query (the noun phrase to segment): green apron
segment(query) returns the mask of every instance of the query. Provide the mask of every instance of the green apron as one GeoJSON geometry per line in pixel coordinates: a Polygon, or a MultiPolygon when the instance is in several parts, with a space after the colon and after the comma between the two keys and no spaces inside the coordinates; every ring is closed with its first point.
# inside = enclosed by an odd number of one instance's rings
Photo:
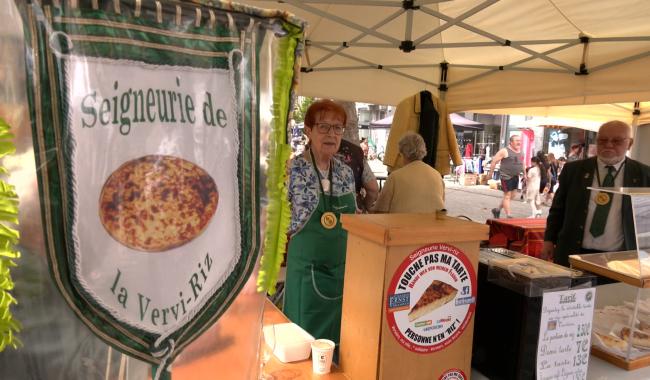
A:
{"type": "Polygon", "coordinates": [[[338,345],[339,341],[345,261],[346,256],[347,232],[342,229],[340,221],[340,213],[355,213],[356,206],[353,192],[340,196],[328,196],[331,210],[337,217],[336,227],[328,230],[321,225],[320,219],[325,209],[325,200],[321,191],[318,206],[304,227],[291,238],[288,250],[285,289],[284,312],[290,320],[303,328],[317,339],[330,339],[338,345]]]}

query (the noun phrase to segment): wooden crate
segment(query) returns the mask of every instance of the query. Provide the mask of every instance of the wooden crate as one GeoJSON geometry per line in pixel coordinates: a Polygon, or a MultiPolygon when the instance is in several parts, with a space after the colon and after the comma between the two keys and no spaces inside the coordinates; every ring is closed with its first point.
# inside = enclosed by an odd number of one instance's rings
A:
{"type": "Polygon", "coordinates": [[[472,186],[477,184],[478,179],[478,175],[473,173],[465,173],[461,178],[461,184],[464,186],[472,186]]]}

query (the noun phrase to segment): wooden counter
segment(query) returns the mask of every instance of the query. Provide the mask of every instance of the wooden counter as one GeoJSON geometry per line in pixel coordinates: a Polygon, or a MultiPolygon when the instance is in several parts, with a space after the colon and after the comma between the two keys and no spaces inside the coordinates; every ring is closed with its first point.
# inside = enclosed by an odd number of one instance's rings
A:
{"type": "MultiPolygon", "coordinates": [[[[324,375],[319,375],[313,374],[311,356],[309,359],[298,362],[288,363],[282,363],[271,354],[269,360],[263,368],[263,379],[268,380],[310,379],[329,380],[348,379],[334,364],[330,374],[324,375]]],[[[263,324],[266,326],[272,324],[285,323],[289,321],[285,315],[267,299],[265,303],[264,310],[263,324]]],[[[265,343],[262,343],[262,357],[264,357],[264,350],[269,351],[271,350],[265,343]]]]}
{"type": "MultiPolygon", "coordinates": [[[[265,353],[270,351],[265,345],[260,324],[265,325],[288,322],[287,317],[271,303],[265,295],[254,291],[255,281],[251,280],[248,288],[240,293],[231,306],[217,323],[208,330],[179,355],[173,365],[172,380],[232,380],[253,379],[278,380],[301,379],[336,380],[347,379],[338,368],[333,368],[333,373],[326,375],[313,375],[311,359],[293,363],[282,363],[271,354],[269,359],[262,371],[264,376],[259,375],[259,366],[265,353]]],[[[129,377],[135,379],[151,379],[150,365],[133,359],[142,368],[138,368],[142,374],[129,377]]],[[[135,373],[135,364],[128,370],[135,373]]]]}
{"type": "MultiPolygon", "coordinates": [[[[230,316],[232,310],[227,311],[225,317],[215,326],[209,330],[188,348],[173,365],[173,380],[230,380],[253,379],[256,371],[257,358],[250,356],[244,347],[259,341],[261,329],[246,329],[245,333],[238,329],[243,325],[259,325],[262,316],[264,325],[288,322],[287,318],[262,294],[240,294],[230,309],[237,309],[236,317],[230,316]]],[[[282,363],[272,356],[264,367],[262,380],[330,380],[351,379],[337,368],[333,368],[333,372],[327,375],[313,375],[312,370],[311,359],[293,363],[282,363]]],[[[650,379],[650,368],[644,368],[633,371],[623,370],[592,355],[589,364],[588,378],[627,380],[650,379]]],[[[635,289],[618,283],[598,288],[597,298],[597,306],[612,304],[625,300],[633,300],[635,293],[630,292],[635,289]]],[[[130,378],[141,379],[151,379],[151,371],[149,365],[135,359],[130,359],[129,366],[130,378]]],[[[470,377],[475,380],[487,380],[489,379],[473,369],[470,377]]],[[[266,348],[262,347],[261,358],[266,348]]]]}

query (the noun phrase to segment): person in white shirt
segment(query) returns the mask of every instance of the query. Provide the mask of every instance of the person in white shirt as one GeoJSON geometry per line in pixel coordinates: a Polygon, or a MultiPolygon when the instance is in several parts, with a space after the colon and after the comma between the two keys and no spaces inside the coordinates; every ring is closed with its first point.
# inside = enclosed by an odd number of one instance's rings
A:
{"type": "Polygon", "coordinates": [[[527,169],[526,176],[526,191],[525,193],[526,199],[530,204],[532,213],[530,218],[536,218],[541,217],[542,211],[540,207],[541,201],[541,195],[539,191],[541,179],[541,173],[543,169],[543,166],[537,157],[531,158],[532,166],[527,169]]]}

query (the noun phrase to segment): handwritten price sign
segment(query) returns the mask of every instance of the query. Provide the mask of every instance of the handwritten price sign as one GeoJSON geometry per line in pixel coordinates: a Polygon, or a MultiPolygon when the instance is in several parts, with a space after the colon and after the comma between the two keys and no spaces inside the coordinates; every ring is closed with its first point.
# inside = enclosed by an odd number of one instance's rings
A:
{"type": "Polygon", "coordinates": [[[595,293],[594,288],[588,288],[544,293],[537,354],[537,380],[559,379],[574,380],[585,380],[587,376],[587,370],[590,351],[590,343],[595,293]]]}

